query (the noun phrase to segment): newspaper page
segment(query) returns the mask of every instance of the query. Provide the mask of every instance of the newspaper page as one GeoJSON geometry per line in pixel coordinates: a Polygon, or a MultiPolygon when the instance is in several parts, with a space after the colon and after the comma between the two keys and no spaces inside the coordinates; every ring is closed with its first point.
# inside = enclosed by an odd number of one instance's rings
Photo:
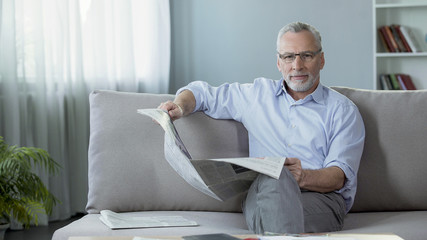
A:
{"type": "Polygon", "coordinates": [[[164,149],[165,158],[175,171],[188,183],[200,191],[216,199],[224,201],[241,193],[247,191],[252,182],[259,173],[278,179],[284,165],[285,157],[245,158],[226,158],[198,160],[192,159],[190,154],[186,148],[168,114],[164,111],[160,109],[138,109],[137,112],[150,117],[161,125],[165,132],[164,149]]]}
{"type": "MultiPolygon", "coordinates": [[[[334,234],[313,234],[307,233],[309,234],[291,234],[272,236],[259,236],[258,240],[352,240],[365,239],[363,235],[365,234],[334,234]]],[[[381,239],[381,236],[385,236],[383,235],[378,235],[378,238],[375,237],[375,239],[381,239]]]]}
{"type": "Polygon", "coordinates": [[[181,216],[158,216],[146,217],[130,215],[126,213],[118,213],[108,210],[102,210],[100,213],[100,220],[111,229],[143,228],[164,227],[173,227],[194,226],[198,226],[197,222],[188,220],[181,216]]]}
{"type": "Polygon", "coordinates": [[[165,157],[168,162],[175,171],[188,183],[195,188],[204,193],[218,200],[221,200],[204,182],[196,170],[190,162],[191,156],[180,138],[177,132],[175,127],[170,119],[169,115],[165,112],[159,109],[139,109],[138,113],[149,116],[154,120],[161,125],[165,132],[164,141],[164,151],[165,157]]]}

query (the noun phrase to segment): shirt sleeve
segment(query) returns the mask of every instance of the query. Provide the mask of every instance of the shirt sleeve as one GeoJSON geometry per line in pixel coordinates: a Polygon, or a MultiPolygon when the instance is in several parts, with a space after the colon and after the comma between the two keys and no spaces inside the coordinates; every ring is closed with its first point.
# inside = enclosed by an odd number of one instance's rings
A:
{"type": "Polygon", "coordinates": [[[346,104],[338,108],[335,114],[330,141],[328,154],[324,162],[324,168],[335,166],[341,168],[345,174],[346,178],[344,186],[337,192],[342,194],[346,201],[347,205],[347,212],[351,208],[357,185],[357,174],[364,146],[365,132],[364,124],[361,116],[356,106],[352,104],[346,104]]]}
{"type": "Polygon", "coordinates": [[[177,91],[176,95],[185,90],[190,90],[196,98],[196,105],[194,111],[202,111],[213,118],[220,119],[233,119],[237,121],[241,121],[243,113],[251,103],[251,96],[254,89],[253,84],[249,84],[231,83],[233,84],[225,83],[218,87],[214,87],[205,82],[199,81],[195,81],[177,91]]]}

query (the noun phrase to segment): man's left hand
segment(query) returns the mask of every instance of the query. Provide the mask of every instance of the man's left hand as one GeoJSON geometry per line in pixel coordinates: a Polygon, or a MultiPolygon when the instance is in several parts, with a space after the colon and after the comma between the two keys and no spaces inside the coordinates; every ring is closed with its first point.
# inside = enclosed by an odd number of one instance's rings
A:
{"type": "Polygon", "coordinates": [[[285,165],[292,174],[297,182],[300,188],[312,191],[321,192],[329,192],[333,191],[338,190],[344,186],[345,180],[345,175],[343,171],[338,167],[334,166],[315,170],[303,169],[301,163],[300,159],[296,158],[286,158],[284,165],[285,165]]]}
{"type": "Polygon", "coordinates": [[[301,161],[297,158],[286,158],[284,165],[285,165],[292,174],[299,185],[301,188],[301,184],[303,177],[304,179],[304,172],[301,165],[301,161]]]}

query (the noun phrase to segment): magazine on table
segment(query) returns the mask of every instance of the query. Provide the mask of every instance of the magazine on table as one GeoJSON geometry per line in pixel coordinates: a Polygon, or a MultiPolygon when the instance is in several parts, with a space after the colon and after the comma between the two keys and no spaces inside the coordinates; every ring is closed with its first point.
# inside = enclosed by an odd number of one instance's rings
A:
{"type": "Polygon", "coordinates": [[[285,157],[275,157],[253,158],[249,157],[243,158],[194,159],[193,159],[185,146],[168,114],[164,111],[160,109],[138,109],[137,112],[150,117],[159,124],[165,132],[164,139],[164,150],[165,158],[175,171],[188,183],[200,191],[218,200],[224,201],[241,193],[247,191],[252,182],[259,173],[278,179],[284,165],[285,157]]]}
{"type": "Polygon", "coordinates": [[[118,213],[108,210],[101,210],[100,213],[100,220],[111,229],[117,229],[140,228],[168,227],[178,227],[199,226],[195,221],[188,220],[181,216],[153,216],[149,217],[145,216],[139,216],[136,214],[122,213],[118,213]]]}

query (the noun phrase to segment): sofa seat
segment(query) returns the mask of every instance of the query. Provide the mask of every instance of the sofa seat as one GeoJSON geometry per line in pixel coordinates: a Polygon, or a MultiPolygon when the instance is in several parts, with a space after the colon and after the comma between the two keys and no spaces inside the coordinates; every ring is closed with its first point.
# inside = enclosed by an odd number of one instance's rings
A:
{"type": "MultiPolygon", "coordinates": [[[[98,236],[101,234],[104,236],[142,236],[146,237],[153,236],[178,236],[198,234],[221,233],[226,233],[238,235],[252,234],[247,228],[244,218],[243,213],[212,212],[192,211],[147,211],[143,212],[128,212],[129,216],[142,216],[146,217],[153,216],[169,216],[178,215],[197,222],[200,226],[192,227],[152,228],[148,228],[117,230],[112,230],[99,220],[100,214],[89,214],[73,222],[66,227],[58,230],[54,234],[54,240],[67,240],[69,236],[98,236]]],[[[357,213],[351,213],[346,216],[345,223],[343,230],[337,233],[370,233],[374,234],[381,233],[393,233],[405,239],[426,239],[425,231],[420,231],[425,229],[427,220],[427,211],[402,211],[400,212],[379,212],[357,213]]]]}
{"type": "Polygon", "coordinates": [[[427,239],[426,231],[427,217],[427,211],[398,211],[396,212],[372,212],[354,213],[350,213],[346,216],[343,230],[339,233],[393,233],[401,237],[406,240],[423,240],[427,239]]]}
{"type": "Polygon", "coordinates": [[[125,214],[144,217],[157,216],[182,216],[190,220],[196,221],[200,226],[188,227],[151,228],[112,230],[99,220],[100,214],[90,214],[86,215],[80,219],[73,222],[66,227],[58,230],[54,233],[54,240],[68,240],[68,236],[100,236],[98,235],[108,236],[177,236],[199,234],[219,233],[242,234],[253,234],[248,230],[242,213],[218,212],[194,211],[146,211],[142,212],[130,212],[125,214]]]}

